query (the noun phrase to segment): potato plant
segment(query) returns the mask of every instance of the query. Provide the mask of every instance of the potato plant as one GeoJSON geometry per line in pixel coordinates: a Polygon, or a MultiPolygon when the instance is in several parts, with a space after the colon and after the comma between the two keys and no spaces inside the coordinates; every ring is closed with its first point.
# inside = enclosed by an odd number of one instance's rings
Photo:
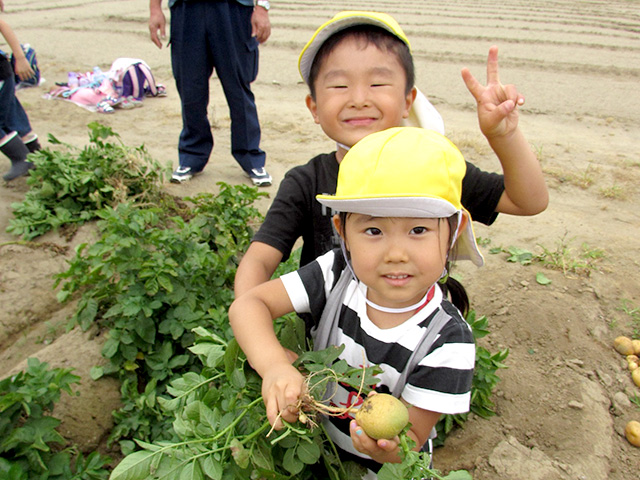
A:
{"type": "Polygon", "coordinates": [[[30,155],[30,159],[36,166],[27,179],[29,190],[22,201],[12,204],[14,217],[9,221],[8,232],[30,240],[52,230],[63,228],[73,231],[79,225],[95,218],[100,209],[127,201],[142,203],[151,202],[158,203],[164,195],[161,189],[164,174],[163,169],[148,153],[144,146],[134,148],[124,145],[112,129],[96,122],[88,124],[90,143],[82,149],[63,143],[51,134],[47,139],[56,149],[44,148],[30,155]]]}
{"type": "Polygon", "coordinates": [[[73,394],[73,384],[78,383],[80,378],[72,373],[70,368],[49,368],[49,365],[34,358],[29,358],[25,370],[0,381],[0,478],[8,480],[101,480],[107,478],[108,472],[105,467],[111,459],[94,452],[85,457],[55,430],[61,421],[52,415],[54,405],[60,398],[62,392],[73,394]]]}
{"type": "MultiPolygon", "coordinates": [[[[351,462],[341,462],[319,419],[291,424],[285,422],[285,428],[278,432],[271,432],[261,395],[261,380],[248,365],[235,340],[226,341],[210,331],[199,327],[194,330],[198,337],[190,350],[197,354],[204,366],[199,373],[191,372],[173,381],[167,389],[169,397],[160,397],[159,401],[164,411],[173,418],[173,429],[179,440],[170,442],[136,442],[141,449],[124,458],[111,474],[110,480],[127,480],[188,478],[201,479],[245,479],[249,478],[302,479],[330,478],[336,480],[348,480],[361,478],[365,470],[351,462]]],[[[329,382],[337,381],[346,383],[367,393],[376,382],[375,375],[381,371],[376,366],[363,369],[350,367],[343,361],[336,361],[343,347],[332,347],[323,351],[302,353],[296,364],[314,380],[309,383],[309,392],[315,398],[322,398],[329,382]]],[[[429,456],[409,451],[412,446],[403,433],[404,463],[383,467],[379,479],[418,478],[425,475],[450,479],[471,479],[467,472],[455,472],[444,478],[429,468],[429,456]]],[[[305,410],[309,417],[315,415],[313,411],[305,410]]]]}

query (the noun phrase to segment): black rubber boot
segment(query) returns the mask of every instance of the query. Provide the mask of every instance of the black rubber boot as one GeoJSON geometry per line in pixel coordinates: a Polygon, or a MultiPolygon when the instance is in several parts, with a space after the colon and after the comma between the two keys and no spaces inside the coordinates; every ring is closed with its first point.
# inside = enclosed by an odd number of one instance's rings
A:
{"type": "Polygon", "coordinates": [[[0,151],[8,157],[12,163],[10,171],[3,176],[4,181],[10,181],[14,179],[27,174],[30,169],[34,167],[33,163],[26,161],[29,150],[22,141],[18,135],[16,135],[0,147],[0,151]]]}
{"type": "Polygon", "coordinates": [[[28,148],[29,152],[29,153],[33,153],[41,149],[41,146],[38,140],[37,135],[36,137],[29,141],[24,143],[27,148],[28,148]]]}

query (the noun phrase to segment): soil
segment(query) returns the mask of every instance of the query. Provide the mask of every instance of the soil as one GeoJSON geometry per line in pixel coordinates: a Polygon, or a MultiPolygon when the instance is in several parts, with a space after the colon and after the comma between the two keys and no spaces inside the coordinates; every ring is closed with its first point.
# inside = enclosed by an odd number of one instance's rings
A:
{"type": "MultiPolygon", "coordinates": [[[[491,227],[475,225],[487,263],[482,269],[460,264],[456,270],[468,290],[476,313],[488,316],[490,334],[478,342],[490,350],[510,349],[494,398],[496,415],[488,420],[474,417],[448,437],[446,445],[436,451],[435,466],[442,470],[468,469],[475,479],[628,479],[638,477],[640,450],[626,442],[623,432],[628,420],[640,420],[639,389],[633,384],[624,359],[612,347],[615,336],[638,334],[640,297],[639,265],[640,99],[640,12],[636,0],[519,2],[514,0],[474,2],[387,2],[316,0],[302,2],[274,1],[271,38],[261,49],[259,77],[253,85],[263,129],[263,140],[274,185],[265,189],[273,196],[286,170],[334,147],[304,108],[305,87],[296,71],[298,53],[317,26],[342,9],[377,9],[394,15],[411,39],[419,85],[443,115],[447,131],[469,160],[486,170],[500,171],[500,165],[477,128],[475,105],[459,74],[464,65],[483,80],[488,47],[496,43],[500,49],[500,73],[503,83],[514,83],[526,97],[520,124],[543,167],[551,194],[548,210],[532,218],[501,215],[491,227]],[[515,247],[546,259],[527,265],[509,260],[508,247],[515,247]]],[[[35,47],[46,83],[17,93],[44,145],[48,134],[80,147],[88,142],[86,124],[96,120],[112,127],[129,146],[145,145],[157,160],[175,165],[177,140],[181,125],[180,108],[171,73],[169,50],[158,50],[147,37],[148,3],[110,0],[52,2],[48,0],[6,0],[4,16],[22,40],[35,47]],[[146,99],[142,107],[109,115],[92,113],[65,101],[43,99],[44,94],[70,71],[90,71],[95,64],[106,70],[117,57],[143,58],[151,67],[158,82],[167,86],[168,97],[146,99]]],[[[22,178],[0,188],[0,376],[24,368],[26,357],[35,356],[55,366],[71,366],[82,379],[79,397],[64,397],[55,414],[64,420],[60,431],[86,451],[103,447],[119,397],[117,382],[108,379],[92,382],[88,370],[101,362],[99,337],[76,331],[65,333],[64,324],[75,306],[58,304],[51,275],[64,271],[76,245],[95,239],[93,225],[86,225],[70,241],[54,231],[27,245],[4,231],[12,215],[11,203],[21,200],[28,188],[22,178]]],[[[210,112],[217,143],[206,171],[185,185],[166,184],[167,191],[180,196],[217,190],[216,182],[240,183],[248,181],[229,153],[229,115],[218,81],[213,77],[210,112]]],[[[265,212],[271,200],[265,198],[257,205],[265,212]]]]}

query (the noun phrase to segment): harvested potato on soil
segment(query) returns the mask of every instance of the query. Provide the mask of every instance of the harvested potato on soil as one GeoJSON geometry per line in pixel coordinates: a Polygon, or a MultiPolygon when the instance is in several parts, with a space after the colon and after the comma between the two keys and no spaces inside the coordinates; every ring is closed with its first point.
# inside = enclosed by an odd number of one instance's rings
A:
{"type": "Polygon", "coordinates": [[[640,368],[636,368],[636,369],[632,371],[632,378],[636,386],[640,387],[640,368]]]}
{"type": "Polygon", "coordinates": [[[640,340],[634,339],[633,341],[632,339],[632,344],[635,356],[636,355],[640,355],[640,340]]]}
{"type": "Polygon", "coordinates": [[[407,424],[409,420],[408,409],[401,401],[392,395],[380,393],[367,397],[360,408],[356,413],[355,418],[357,422],[368,436],[374,439],[391,439],[400,433],[407,424]]]}
{"type": "Polygon", "coordinates": [[[628,441],[633,445],[640,448],[640,422],[633,420],[627,423],[625,430],[625,435],[628,441]]]}
{"type": "Polygon", "coordinates": [[[634,349],[633,344],[631,339],[625,336],[618,336],[614,341],[614,347],[619,354],[626,355],[630,355],[634,354],[634,349]]]}
{"type": "Polygon", "coordinates": [[[639,367],[640,367],[640,359],[635,355],[627,355],[626,359],[628,363],[628,368],[631,372],[639,367]]]}

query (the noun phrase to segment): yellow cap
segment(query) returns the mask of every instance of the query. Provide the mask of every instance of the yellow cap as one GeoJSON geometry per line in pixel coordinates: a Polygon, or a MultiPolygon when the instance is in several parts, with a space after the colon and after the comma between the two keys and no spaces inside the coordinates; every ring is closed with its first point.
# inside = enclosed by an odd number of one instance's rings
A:
{"type": "Polygon", "coordinates": [[[410,43],[400,26],[392,17],[384,13],[361,11],[344,11],[337,14],[330,20],[321,25],[316,31],[303,49],[300,55],[298,65],[300,73],[304,81],[308,84],[311,67],[318,51],[325,41],[334,34],[349,27],[360,25],[373,25],[384,29],[397,37],[402,41],[410,48],[410,43]]]}
{"type": "Polygon", "coordinates": [[[469,259],[479,266],[484,262],[476,244],[469,214],[463,208],[461,202],[462,180],[466,172],[466,164],[461,153],[453,143],[437,132],[416,127],[395,127],[366,136],[349,150],[340,164],[336,195],[317,195],[318,201],[336,211],[357,213],[379,217],[447,218],[460,212],[469,217],[465,230],[459,233],[457,254],[458,259],[469,259]]]}

